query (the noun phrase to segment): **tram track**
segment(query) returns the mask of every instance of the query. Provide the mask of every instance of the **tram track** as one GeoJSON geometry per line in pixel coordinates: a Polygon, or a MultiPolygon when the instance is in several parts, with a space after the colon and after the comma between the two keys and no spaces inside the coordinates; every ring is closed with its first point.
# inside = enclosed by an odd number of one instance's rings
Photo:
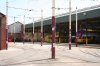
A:
{"type": "MultiPolygon", "coordinates": [[[[65,55],[63,54],[60,56],[73,59],[79,60],[84,62],[78,62],[81,63],[97,63],[99,62],[95,62],[86,60],[79,58],[73,57],[69,55],[65,55]]],[[[76,62],[75,61],[75,63],[76,63],[76,62]]]]}
{"type": "Polygon", "coordinates": [[[92,56],[100,58],[100,55],[95,52],[94,54],[92,51],[90,51],[86,50],[88,51],[79,49],[80,51],[86,54],[88,54],[92,56]],[[91,54],[91,52],[92,52],[92,53],[91,54]]]}
{"type": "MultiPolygon", "coordinates": [[[[23,50],[24,51],[22,55],[27,52],[32,53],[30,54],[29,55],[22,58],[14,61],[15,62],[10,63],[6,63],[1,65],[2,66],[7,66],[20,65],[25,65],[29,63],[34,64],[49,64],[53,63],[51,64],[56,63],[100,63],[100,62],[90,60],[83,58],[82,57],[82,56],[75,53],[75,55],[73,52],[69,52],[72,50],[68,50],[68,47],[63,47],[61,46],[62,47],[56,46],[54,47],[56,47],[57,55],[64,58],[69,58],[77,60],[80,60],[78,61],[70,61],[72,62],[68,61],[62,62],[63,61],[58,61],[54,62],[46,57],[47,58],[37,58],[39,59],[33,58],[36,57],[37,54],[44,55],[44,51],[46,55],[46,52],[47,54],[49,50],[45,50],[42,48],[39,49],[38,47],[38,49],[33,47],[29,47],[27,48],[26,46],[26,48],[18,46],[15,46],[15,48],[18,48],[23,50]],[[61,52],[66,52],[64,54],[61,52]],[[40,61],[47,61],[42,63],[43,62],[40,61]],[[33,52],[34,49],[35,52],[33,52]],[[27,60],[24,59],[28,59],[29,60],[27,60]],[[24,61],[22,60],[26,60],[25,61],[24,61]],[[34,57],[32,57],[33,55],[34,57]]],[[[16,58],[21,56],[19,55],[17,56],[15,56],[15,58],[14,57],[13,57],[3,60],[5,61],[6,60],[6,62],[10,62],[8,61],[13,59],[12,58],[14,58],[15,59],[16,58]]],[[[84,52],[82,52],[79,50],[82,54],[84,52]]]]}
{"type": "MultiPolygon", "coordinates": [[[[60,54],[60,56],[64,57],[63,56],[67,58],[68,57],[69,58],[80,60],[85,62],[89,62],[89,63],[100,63],[100,62],[98,62],[96,61],[96,62],[95,61],[89,60],[88,59],[84,59],[82,58],[82,55],[77,54],[69,52],[70,50],[68,51],[68,49],[65,50],[65,53],[67,53],[67,54],[58,53],[60,54]],[[80,56],[80,57],[77,57],[80,56]],[[67,50],[67,51],[66,51],[67,50]]],[[[61,48],[59,48],[60,50],[61,48]]],[[[62,50],[60,52],[62,52],[62,50]]]]}
{"type": "Polygon", "coordinates": [[[11,47],[15,48],[22,49],[24,52],[21,53],[21,54],[17,55],[4,59],[0,60],[1,61],[8,60],[12,58],[14,58],[22,54],[26,51],[25,50],[24,48],[21,48],[13,46],[11,47]]]}
{"type": "MultiPolygon", "coordinates": [[[[22,62],[18,62],[19,61],[31,58],[33,56],[37,53],[40,53],[38,51],[40,50],[36,50],[34,51],[36,52],[32,53],[34,49],[35,48],[27,48],[16,46],[14,46],[14,48],[18,48],[23,50],[24,52],[19,55],[14,56],[9,58],[0,60],[1,61],[5,62],[3,61],[8,62],[10,61],[8,60],[12,60],[15,59],[16,61],[17,62],[8,63],[7,63],[3,65],[0,66],[7,66],[5,65],[9,66],[7,65],[13,65],[19,63],[24,63],[22,62]],[[18,59],[19,56],[20,58],[21,54],[23,56],[23,54],[27,53],[25,52],[30,52],[32,54],[27,54],[29,55],[24,57],[25,58],[18,59]],[[17,59],[19,60],[16,60],[17,59]]],[[[26,60],[26,62],[27,62],[27,61],[26,60]]]]}

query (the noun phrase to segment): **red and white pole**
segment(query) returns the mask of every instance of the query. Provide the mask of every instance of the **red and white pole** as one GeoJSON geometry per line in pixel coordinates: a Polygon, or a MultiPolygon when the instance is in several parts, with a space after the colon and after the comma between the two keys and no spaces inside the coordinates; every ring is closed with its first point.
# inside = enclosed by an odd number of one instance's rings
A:
{"type": "Polygon", "coordinates": [[[41,47],[43,44],[43,10],[41,10],[41,47]]]}
{"type": "Polygon", "coordinates": [[[69,50],[71,50],[71,39],[72,41],[71,34],[71,0],[69,0],[69,50]]]}
{"type": "Polygon", "coordinates": [[[52,0],[52,43],[51,54],[52,52],[51,56],[52,54],[52,59],[55,59],[55,31],[56,27],[55,16],[55,0],[52,0]]]}

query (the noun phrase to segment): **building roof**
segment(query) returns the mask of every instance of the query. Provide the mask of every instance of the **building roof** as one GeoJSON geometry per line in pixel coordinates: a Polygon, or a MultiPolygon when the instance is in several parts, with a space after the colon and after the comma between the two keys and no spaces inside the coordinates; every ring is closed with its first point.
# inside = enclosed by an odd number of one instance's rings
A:
{"type": "MultiPolygon", "coordinates": [[[[78,16],[78,20],[83,20],[87,19],[92,18],[100,17],[100,5],[95,5],[97,6],[93,6],[91,7],[78,10],[77,9],[78,16]]],[[[56,16],[56,23],[60,23],[69,22],[69,11],[68,13],[64,13],[56,16]]],[[[52,24],[52,20],[50,16],[49,18],[45,18],[43,22],[43,25],[51,25],[52,24]]],[[[76,20],[76,11],[73,11],[72,14],[72,22],[76,20]]],[[[40,20],[35,22],[35,27],[37,27],[41,26],[41,21],[40,20]]],[[[25,27],[28,28],[32,28],[33,24],[32,26],[32,23],[28,24],[27,23],[25,27]]]]}
{"type": "Polygon", "coordinates": [[[7,26],[15,25],[13,24],[19,24],[17,23],[22,24],[22,23],[18,21],[14,23],[13,23],[7,26]]]}
{"type": "Polygon", "coordinates": [[[15,22],[15,23],[8,25],[8,33],[20,33],[22,29],[22,23],[18,22],[15,22]]]}
{"type": "Polygon", "coordinates": [[[0,17],[5,16],[4,14],[0,12],[0,17]]]}

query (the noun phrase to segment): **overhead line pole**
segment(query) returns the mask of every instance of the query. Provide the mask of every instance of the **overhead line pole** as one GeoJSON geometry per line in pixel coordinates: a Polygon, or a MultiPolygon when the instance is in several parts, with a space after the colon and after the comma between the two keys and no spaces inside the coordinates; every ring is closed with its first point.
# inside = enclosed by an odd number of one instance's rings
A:
{"type": "Polygon", "coordinates": [[[7,35],[6,40],[6,49],[8,49],[8,0],[6,0],[6,37],[7,35]]]}
{"type": "Polygon", "coordinates": [[[69,50],[71,50],[71,43],[72,45],[71,41],[72,40],[71,36],[72,38],[71,33],[71,0],[69,0],[69,50]]]}
{"type": "Polygon", "coordinates": [[[25,14],[24,16],[23,27],[23,44],[25,44],[25,14]]]}
{"type": "Polygon", "coordinates": [[[51,53],[52,57],[50,58],[55,59],[55,31],[56,27],[55,18],[55,0],[52,0],[52,44],[51,51],[52,55],[51,53]]]}
{"type": "Polygon", "coordinates": [[[41,10],[41,47],[43,44],[43,10],[41,10]]]}
{"type": "Polygon", "coordinates": [[[15,43],[15,34],[16,36],[15,32],[16,34],[15,29],[15,16],[14,19],[14,45],[15,43]]]}
{"type": "Polygon", "coordinates": [[[34,38],[35,28],[34,23],[35,25],[34,20],[34,18],[39,18],[41,17],[24,17],[27,18],[31,18],[32,19],[33,18],[33,25],[31,26],[33,26],[32,30],[33,29],[32,34],[33,36],[32,35],[33,39],[33,45],[34,43],[34,38]]]}
{"type": "Polygon", "coordinates": [[[34,17],[33,19],[33,45],[34,43],[34,17]]]}
{"type": "Polygon", "coordinates": [[[77,17],[78,19],[77,15],[78,17],[77,12],[77,6],[76,8],[76,33],[78,30],[78,22],[77,17]]]}
{"type": "MultiPolygon", "coordinates": [[[[77,21],[78,17],[77,12],[77,6],[76,8],[76,39],[77,41],[77,37],[78,27],[78,19],[77,21]]],[[[76,43],[76,48],[78,45],[76,41],[76,43]]]]}

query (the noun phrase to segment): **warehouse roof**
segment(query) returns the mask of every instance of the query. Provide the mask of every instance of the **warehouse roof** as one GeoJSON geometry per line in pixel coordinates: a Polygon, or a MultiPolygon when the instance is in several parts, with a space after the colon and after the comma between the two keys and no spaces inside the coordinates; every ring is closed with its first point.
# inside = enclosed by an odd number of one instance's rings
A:
{"type": "MultiPolygon", "coordinates": [[[[78,10],[77,9],[78,16],[78,20],[82,20],[92,18],[100,17],[100,5],[95,5],[97,6],[94,6],[82,9],[78,10]]],[[[64,13],[56,16],[56,23],[60,23],[69,22],[69,11],[68,13],[64,13]]],[[[44,21],[43,20],[43,25],[51,25],[52,21],[51,17],[43,19],[44,21]]],[[[72,22],[76,20],[76,11],[73,11],[72,14],[72,22]]],[[[39,27],[41,23],[40,22],[42,21],[39,20],[35,22],[35,27],[39,27]]],[[[27,23],[25,27],[28,28],[32,28],[32,23],[28,24],[27,23]]]]}

